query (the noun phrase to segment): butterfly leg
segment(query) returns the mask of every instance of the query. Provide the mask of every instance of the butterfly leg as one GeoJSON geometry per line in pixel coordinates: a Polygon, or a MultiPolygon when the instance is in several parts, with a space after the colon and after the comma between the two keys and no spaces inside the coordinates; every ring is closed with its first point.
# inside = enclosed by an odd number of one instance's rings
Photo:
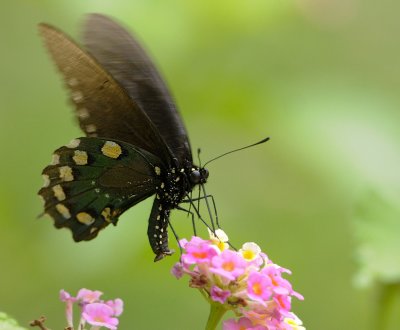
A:
{"type": "MultiPolygon", "coordinates": [[[[182,248],[180,244],[180,240],[174,228],[171,223],[170,219],[168,219],[168,224],[178,244],[178,246],[180,250],[180,254],[182,257],[183,252],[182,248]]],[[[193,213],[192,216],[194,216],[193,213]]]]}
{"type": "MultiPolygon", "coordinates": [[[[210,227],[208,224],[201,216],[198,209],[190,198],[190,197],[187,193],[186,195],[186,199],[183,201],[181,202],[190,203],[191,207],[194,209],[195,213],[202,223],[209,229],[214,233],[215,232],[214,228],[210,227]]],[[[189,210],[183,208],[179,206],[178,205],[177,209],[187,212],[189,212],[189,210]]],[[[194,213],[190,211],[190,213],[191,213],[193,214],[194,213]]]]}
{"type": "MultiPolygon", "coordinates": [[[[181,203],[190,203],[190,207],[192,207],[192,201],[199,201],[205,199],[206,201],[209,197],[210,198],[213,206],[215,217],[217,228],[221,228],[219,221],[216,205],[213,195],[205,195],[197,198],[193,198],[189,197],[189,198],[183,200],[181,203]]],[[[209,207],[208,208],[213,229],[215,227],[213,219],[211,215],[211,211],[209,207]]],[[[199,209],[199,207],[196,208],[199,209]]]]}
{"type": "Polygon", "coordinates": [[[194,236],[197,236],[197,232],[195,223],[194,214],[190,209],[186,209],[179,206],[178,205],[177,210],[178,210],[186,212],[189,216],[190,213],[191,217],[192,223],[193,228],[194,236]]]}

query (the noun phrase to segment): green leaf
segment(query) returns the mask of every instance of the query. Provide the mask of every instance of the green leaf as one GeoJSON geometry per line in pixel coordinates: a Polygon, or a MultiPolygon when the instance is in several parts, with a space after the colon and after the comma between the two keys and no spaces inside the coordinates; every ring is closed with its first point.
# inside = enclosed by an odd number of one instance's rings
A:
{"type": "Polygon", "coordinates": [[[26,330],[28,329],[19,326],[16,320],[11,318],[6,314],[2,312],[0,312],[0,330],[26,330]]]}
{"type": "Polygon", "coordinates": [[[387,195],[380,194],[375,191],[370,191],[362,200],[359,204],[356,211],[354,220],[357,244],[356,255],[360,268],[356,280],[357,284],[365,286],[369,285],[373,282],[379,282],[383,284],[394,284],[400,282],[400,199],[399,194],[387,195]]]}

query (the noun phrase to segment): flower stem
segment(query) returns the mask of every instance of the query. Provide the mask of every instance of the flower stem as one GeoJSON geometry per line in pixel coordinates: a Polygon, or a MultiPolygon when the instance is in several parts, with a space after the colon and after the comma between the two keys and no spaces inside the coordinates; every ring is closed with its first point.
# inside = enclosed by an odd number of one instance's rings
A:
{"type": "Polygon", "coordinates": [[[217,302],[211,302],[210,305],[210,312],[206,326],[205,330],[215,330],[216,328],[226,311],[226,308],[221,304],[217,302]]]}

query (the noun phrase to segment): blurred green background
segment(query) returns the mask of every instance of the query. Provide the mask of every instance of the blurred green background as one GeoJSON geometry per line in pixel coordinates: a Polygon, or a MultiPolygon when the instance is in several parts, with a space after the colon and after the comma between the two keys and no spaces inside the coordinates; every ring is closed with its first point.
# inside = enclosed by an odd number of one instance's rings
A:
{"type": "MultiPolygon", "coordinates": [[[[57,300],[61,287],[73,293],[82,287],[105,291],[105,298],[121,297],[127,306],[121,318],[121,329],[203,329],[209,309],[197,292],[188,288],[186,279],[178,281],[170,275],[170,268],[178,259],[178,254],[154,264],[146,233],[151,199],[123,214],[117,228],[106,229],[95,241],[75,244],[67,230],[55,231],[49,218],[35,219],[43,207],[35,192],[42,186],[41,170],[49,163],[53,150],[82,134],[75,123],[63,85],[38,36],[36,24],[43,21],[56,25],[74,37],[79,37],[79,26],[85,13],[98,12],[111,15],[133,30],[153,56],[170,87],[189,131],[193,149],[202,148],[203,162],[230,149],[252,143],[266,136],[271,136],[271,141],[264,145],[228,156],[210,165],[210,179],[206,189],[215,196],[222,225],[236,247],[247,241],[256,241],[273,261],[294,271],[291,279],[295,289],[306,297],[304,302],[294,302],[293,309],[309,329],[372,329],[382,305],[379,299],[380,283],[397,284],[400,276],[399,217],[400,153],[400,82],[399,3],[393,1],[351,0],[246,0],[195,1],[173,0],[110,0],[28,1],[1,1],[0,8],[1,71],[0,110],[1,163],[0,169],[0,309],[12,315],[25,325],[32,319],[44,314],[49,318],[48,327],[61,330],[65,326],[62,303],[57,300]]],[[[172,220],[181,237],[190,236],[190,224],[185,215],[174,210],[172,220]]],[[[399,323],[390,315],[387,329],[399,329],[399,323]]],[[[400,314],[399,304],[391,307],[391,315],[400,314]]]]}

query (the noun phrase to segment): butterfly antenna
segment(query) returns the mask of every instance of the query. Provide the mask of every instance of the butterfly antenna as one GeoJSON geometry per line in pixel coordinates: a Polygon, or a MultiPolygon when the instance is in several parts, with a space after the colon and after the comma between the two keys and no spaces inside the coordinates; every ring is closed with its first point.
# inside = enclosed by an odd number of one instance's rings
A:
{"type": "Polygon", "coordinates": [[[200,156],[201,150],[199,147],[197,150],[197,155],[200,169],[201,168],[202,168],[201,164],[201,160],[200,156]]]}
{"type": "Polygon", "coordinates": [[[262,144],[266,142],[271,138],[269,137],[267,137],[263,139],[262,140],[250,145],[247,145],[247,146],[232,150],[216,157],[210,160],[204,164],[204,167],[208,164],[222,157],[235,152],[249,148],[257,145],[262,144]]]}

